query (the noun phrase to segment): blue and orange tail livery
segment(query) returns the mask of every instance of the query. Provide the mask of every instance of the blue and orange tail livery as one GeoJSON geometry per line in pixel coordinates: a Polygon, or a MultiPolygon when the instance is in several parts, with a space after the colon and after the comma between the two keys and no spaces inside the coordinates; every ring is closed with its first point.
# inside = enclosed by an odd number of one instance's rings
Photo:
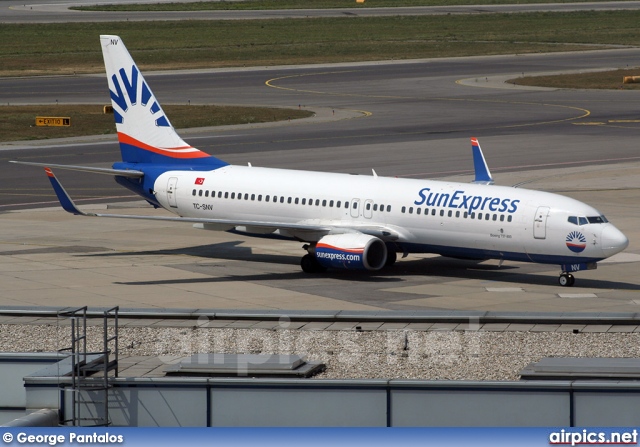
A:
{"type": "Polygon", "coordinates": [[[474,167],[475,177],[472,183],[483,184],[493,184],[494,182],[483,154],[478,141],[477,137],[471,137],[471,141],[473,156],[474,167]]]}
{"type": "Polygon", "coordinates": [[[101,44],[117,131],[123,162],[128,163],[147,163],[167,165],[177,164],[182,165],[200,166],[212,169],[228,164],[190,145],[178,135],[119,36],[100,35],[101,44]]]}

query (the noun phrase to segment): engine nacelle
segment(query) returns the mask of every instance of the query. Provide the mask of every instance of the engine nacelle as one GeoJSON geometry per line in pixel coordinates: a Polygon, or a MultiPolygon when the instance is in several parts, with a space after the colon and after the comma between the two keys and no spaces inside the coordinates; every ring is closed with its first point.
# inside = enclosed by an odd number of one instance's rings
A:
{"type": "Polygon", "coordinates": [[[325,236],[318,241],[315,247],[314,255],[319,264],[327,268],[362,270],[379,270],[385,265],[387,257],[387,248],[384,242],[376,237],[359,233],[346,233],[342,234],[330,235],[325,236]]]}

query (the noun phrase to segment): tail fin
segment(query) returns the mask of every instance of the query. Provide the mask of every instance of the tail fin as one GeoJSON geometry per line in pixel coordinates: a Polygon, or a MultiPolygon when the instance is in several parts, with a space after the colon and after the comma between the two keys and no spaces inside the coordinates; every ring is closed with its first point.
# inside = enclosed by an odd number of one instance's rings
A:
{"type": "Polygon", "coordinates": [[[472,183],[485,184],[493,184],[494,182],[483,154],[481,149],[477,138],[473,137],[471,139],[474,165],[475,177],[472,183]]]}
{"type": "Polygon", "coordinates": [[[154,163],[168,165],[175,164],[203,166],[210,169],[228,164],[193,147],[181,139],[173,127],[129,53],[120,37],[111,35],[100,35],[101,44],[122,158],[125,163],[154,163]]]}

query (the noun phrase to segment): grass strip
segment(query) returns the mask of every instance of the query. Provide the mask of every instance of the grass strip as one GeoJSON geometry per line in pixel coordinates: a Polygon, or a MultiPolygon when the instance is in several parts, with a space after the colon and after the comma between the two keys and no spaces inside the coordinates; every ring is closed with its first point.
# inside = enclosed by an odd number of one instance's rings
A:
{"type": "Polygon", "coordinates": [[[640,77],[640,67],[635,68],[614,70],[610,71],[582,73],[562,75],[538,76],[524,77],[512,79],[507,82],[519,85],[559,88],[584,89],[609,89],[632,90],[640,90],[640,83],[633,83],[623,84],[623,77],[632,76],[636,76],[640,77]]]}
{"type": "Polygon", "coordinates": [[[69,9],[85,11],[195,11],[218,10],[272,10],[295,9],[332,9],[355,8],[381,8],[402,7],[435,6],[508,4],[553,3],[580,3],[588,0],[504,0],[366,0],[362,3],[357,3],[353,0],[258,0],[246,0],[244,1],[207,1],[176,3],[123,4],[113,4],[74,6],[69,9]]]}
{"type": "Polygon", "coordinates": [[[640,11],[586,11],[566,13],[493,14],[365,18],[357,17],[283,20],[139,22],[40,24],[4,24],[0,29],[0,76],[23,75],[90,73],[104,71],[98,34],[117,34],[121,36],[142,70],[236,66],[259,66],[380,60],[564,51],[597,48],[602,45],[640,45],[640,11]]]}
{"type": "MultiPolygon", "coordinates": [[[[30,105],[28,106],[0,106],[0,141],[11,141],[43,139],[105,134],[115,134],[114,114],[104,114],[102,105],[30,105]],[[71,117],[71,127],[35,127],[35,116],[56,117],[71,117]]],[[[312,112],[304,110],[248,107],[196,105],[164,105],[164,109],[175,128],[204,127],[237,124],[245,124],[287,120],[313,116],[312,112]]]]}

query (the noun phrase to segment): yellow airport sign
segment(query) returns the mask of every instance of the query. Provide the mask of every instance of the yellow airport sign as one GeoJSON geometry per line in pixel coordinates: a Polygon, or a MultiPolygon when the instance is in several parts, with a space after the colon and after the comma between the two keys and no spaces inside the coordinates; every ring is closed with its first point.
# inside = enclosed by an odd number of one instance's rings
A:
{"type": "Polygon", "coordinates": [[[36,126],[70,126],[71,124],[70,117],[36,117],[36,126]]]}

